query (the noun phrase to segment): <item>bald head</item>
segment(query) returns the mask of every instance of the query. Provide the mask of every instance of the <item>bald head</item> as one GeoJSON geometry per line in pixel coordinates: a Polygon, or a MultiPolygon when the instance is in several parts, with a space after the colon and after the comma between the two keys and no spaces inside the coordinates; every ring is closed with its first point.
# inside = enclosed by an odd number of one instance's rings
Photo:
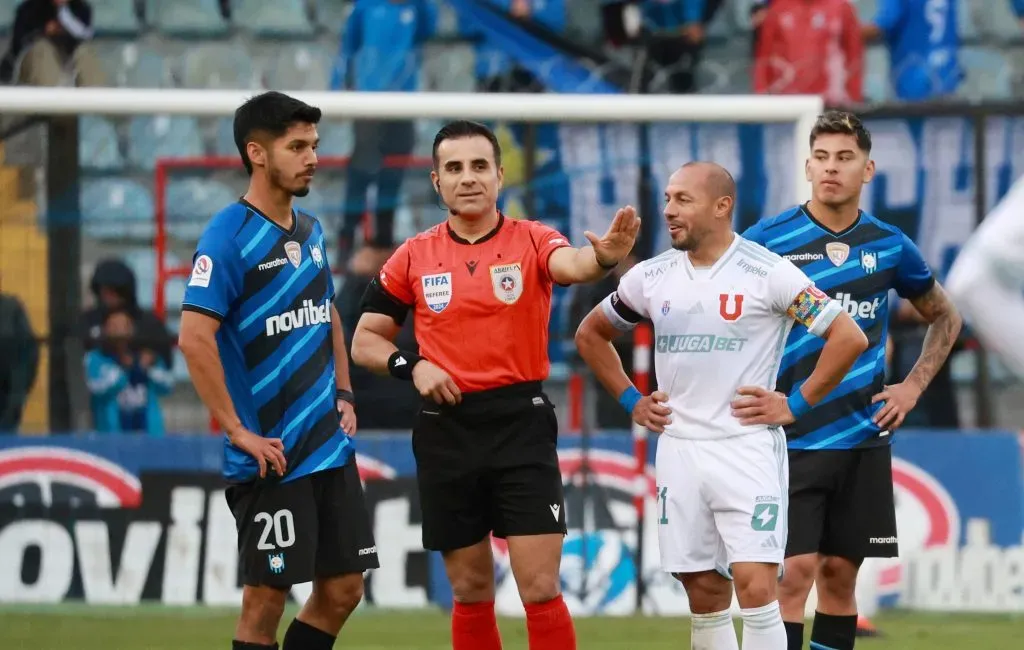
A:
{"type": "Polygon", "coordinates": [[[706,189],[710,197],[713,201],[727,196],[734,205],[736,197],[736,183],[730,172],[720,165],[709,161],[693,161],[683,165],[678,171],[689,170],[693,173],[701,175],[701,183],[706,189]]]}
{"type": "Polygon", "coordinates": [[[674,247],[681,250],[694,250],[709,236],[718,237],[732,231],[732,215],[736,197],[736,184],[731,174],[723,166],[707,161],[695,161],[683,165],[670,177],[665,192],[666,202],[664,212],[669,228],[674,247]]]}

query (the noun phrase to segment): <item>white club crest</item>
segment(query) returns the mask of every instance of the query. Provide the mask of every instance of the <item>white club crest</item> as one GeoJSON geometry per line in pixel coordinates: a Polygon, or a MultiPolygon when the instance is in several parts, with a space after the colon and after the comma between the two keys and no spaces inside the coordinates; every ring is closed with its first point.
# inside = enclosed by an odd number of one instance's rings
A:
{"type": "Polygon", "coordinates": [[[830,242],[825,246],[827,256],[832,263],[838,267],[845,263],[849,256],[850,248],[847,244],[840,242],[830,242]]]}
{"type": "Polygon", "coordinates": [[[324,261],[322,253],[320,248],[318,244],[314,243],[310,245],[310,252],[311,258],[313,262],[317,268],[323,268],[324,261]]]}
{"type": "Polygon", "coordinates": [[[440,313],[450,304],[452,296],[452,275],[449,271],[444,273],[421,276],[421,284],[424,300],[429,309],[436,313],[440,313]]]}
{"type": "Polygon", "coordinates": [[[860,260],[862,268],[866,274],[873,274],[877,269],[877,255],[875,252],[867,250],[862,250],[860,254],[860,260]]]}
{"type": "Polygon", "coordinates": [[[521,264],[518,262],[514,263],[490,266],[490,273],[494,295],[502,302],[509,305],[516,303],[523,293],[523,278],[521,264]]]}
{"type": "Polygon", "coordinates": [[[298,268],[301,261],[301,246],[298,242],[292,241],[288,241],[284,245],[286,256],[293,267],[298,268]]]}

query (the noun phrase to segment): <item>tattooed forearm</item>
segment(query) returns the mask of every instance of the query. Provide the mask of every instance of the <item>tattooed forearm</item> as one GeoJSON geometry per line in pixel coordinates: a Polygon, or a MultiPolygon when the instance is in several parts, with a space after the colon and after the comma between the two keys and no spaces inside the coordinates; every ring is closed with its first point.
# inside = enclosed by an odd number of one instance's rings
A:
{"type": "Polygon", "coordinates": [[[937,281],[929,291],[911,302],[924,319],[930,323],[926,333],[921,354],[905,381],[915,385],[923,392],[933,379],[946,360],[960,332],[962,321],[959,313],[937,281]]]}

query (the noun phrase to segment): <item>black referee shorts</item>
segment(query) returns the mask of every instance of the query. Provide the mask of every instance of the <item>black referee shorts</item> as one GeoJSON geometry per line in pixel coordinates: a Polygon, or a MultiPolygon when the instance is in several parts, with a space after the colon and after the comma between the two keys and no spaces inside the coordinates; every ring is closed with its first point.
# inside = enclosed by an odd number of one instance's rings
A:
{"type": "Polygon", "coordinates": [[[537,381],[463,395],[462,403],[453,407],[426,401],[417,414],[413,430],[413,443],[422,513],[423,547],[429,550],[448,551],[475,545],[491,533],[500,538],[519,535],[566,534],[562,483],[556,447],[557,422],[553,406],[537,381]]]}
{"type": "Polygon", "coordinates": [[[789,526],[786,557],[814,553],[858,560],[870,557],[896,557],[898,553],[891,447],[887,445],[853,450],[790,450],[789,526]]]}

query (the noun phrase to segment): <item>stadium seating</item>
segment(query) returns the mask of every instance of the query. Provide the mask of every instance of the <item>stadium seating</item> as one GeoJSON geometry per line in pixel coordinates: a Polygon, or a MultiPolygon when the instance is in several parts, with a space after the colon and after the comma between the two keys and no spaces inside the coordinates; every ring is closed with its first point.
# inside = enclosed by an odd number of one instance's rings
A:
{"type": "MultiPolygon", "coordinates": [[[[958,33],[961,39],[966,43],[975,42],[980,38],[980,33],[976,21],[975,13],[973,7],[976,5],[970,0],[956,0],[958,4],[958,33]]],[[[996,0],[997,3],[1002,0],[996,0]]]]}
{"type": "Polygon", "coordinates": [[[332,35],[337,35],[341,33],[346,20],[351,10],[351,3],[347,2],[340,2],[337,0],[316,0],[314,7],[316,17],[318,25],[327,32],[332,35]]]}
{"type": "Polygon", "coordinates": [[[309,18],[305,4],[302,0],[233,0],[231,9],[232,21],[241,28],[260,37],[306,37],[312,35],[315,29],[309,18]]]}
{"type": "Polygon", "coordinates": [[[268,88],[303,90],[327,90],[335,62],[335,50],[328,51],[316,45],[302,44],[289,44],[273,50],[273,59],[264,67],[264,79],[268,88]]]}
{"type": "Polygon", "coordinates": [[[196,178],[175,178],[170,180],[167,187],[166,206],[169,232],[173,237],[186,241],[196,241],[201,234],[213,212],[236,201],[239,194],[226,184],[214,179],[203,177],[196,178]]]}
{"type": "Polygon", "coordinates": [[[175,0],[171,2],[164,0],[146,0],[145,9],[145,18],[147,23],[165,35],[187,38],[203,38],[225,36],[228,31],[228,24],[221,12],[218,0],[175,0]]]}
{"type": "Polygon", "coordinates": [[[241,45],[230,43],[211,43],[188,49],[182,63],[182,85],[187,88],[212,89],[247,89],[261,86],[248,52],[241,45]]]}
{"type": "Polygon", "coordinates": [[[115,86],[134,88],[165,88],[174,86],[174,79],[171,68],[163,56],[151,47],[142,43],[110,41],[112,42],[100,42],[97,47],[103,60],[108,79],[115,86]]]}
{"type": "Polygon", "coordinates": [[[186,116],[140,116],[130,119],[128,130],[128,159],[135,166],[144,170],[153,170],[157,159],[171,157],[176,158],[200,156],[204,154],[204,144],[196,119],[186,116]]]}
{"type": "Polygon", "coordinates": [[[138,35],[142,27],[137,13],[136,13],[134,0],[91,0],[93,30],[97,37],[115,36],[122,37],[129,37],[138,35]]]}
{"type": "Polygon", "coordinates": [[[114,123],[101,116],[88,115],[80,117],[79,124],[80,143],[79,148],[79,164],[84,170],[92,172],[107,172],[121,170],[124,166],[124,161],[120,148],[119,138],[114,123]]]}
{"type": "Polygon", "coordinates": [[[888,51],[883,45],[875,45],[866,49],[865,58],[865,71],[863,89],[866,102],[884,102],[890,98],[892,89],[890,74],[890,60],[888,51]]]}
{"type": "Polygon", "coordinates": [[[154,230],[154,205],[151,193],[141,182],[132,179],[111,177],[109,178],[87,178],[83,180],[81,194],[82,217],[86,236],[99,239],[130,240],[147,240],[152,238],[154,230]]]}
{"type": "Polygon", "coordinates": [[[994,48],[982,47],[965,47],[960,50],[960,60],[965,72],[965,78],[958,92],[961,97],[973,100],[989,99],[1002,100],[1011,98],[1013,75],[1006,57],[1002,52],[994,48]]]}

